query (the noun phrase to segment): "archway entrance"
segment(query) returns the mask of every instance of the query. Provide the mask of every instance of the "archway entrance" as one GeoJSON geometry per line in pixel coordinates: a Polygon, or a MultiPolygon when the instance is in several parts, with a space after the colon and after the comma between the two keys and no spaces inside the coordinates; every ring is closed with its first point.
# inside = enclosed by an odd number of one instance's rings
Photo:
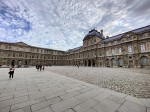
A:
{"type": "Polygon", "coordinates": [[[118,67],[122,67],[123,65],[123,60],[124,59],[120,58],[118,60],[118,67]]]}
{"type": "Polygon", "coordinates": [[[95,66],[95,60],[92,60],[92,66],[95,66]]]}
{"type": "Polygon", "coordinates": [[[28,64],[26,59],[25,62],[25,67],[27,67],[27,63],[28,64]]]}
{"type": "Polygon", "coordinates": [[[133,61],[131,59],[129,62],[129,68],[133,67],[133,61]]]}
{"type": "Polygon", "coordinates": [[[15,60],[12,60],[11,65],[11,66],[15,66],[15,60]]]}
{"type": "Polygon", "coordinates": [[[148,58],[146,56],[142,56],[140,60],[140,64],[141,68],[146,67],[148,64],[148,58]]]}
{"type": "Polygon", "coordinates": [[[99,65],[100,66],[102,66],[102,62],[100,60],[99,65]]]}
{"type": "Polygon", "coordinates": [[[106,67],[110,67],[109,63],[109,59],[107,59],[105,60],[106,64],[106,67]]]}
{"type": "Polygon", "coordinates": [[[25,60],[25,65],[27,65],[27,60],[25,60]]]}
{"type": "Polygon", "coordinates": [[[91,60],[88,60],[88,66],[91,66],[91,60]]]}
{"type": "Polygon", "coordinates": [[[112,67],[116,66],[116,61],[113,57],[111,60],[111,65],[112,67]]]}
{"type": "Polygon", "coordinates": [[[21,67],[22,65],[22,61],[20,59],[18,62],[18,67],[21,67]]]}

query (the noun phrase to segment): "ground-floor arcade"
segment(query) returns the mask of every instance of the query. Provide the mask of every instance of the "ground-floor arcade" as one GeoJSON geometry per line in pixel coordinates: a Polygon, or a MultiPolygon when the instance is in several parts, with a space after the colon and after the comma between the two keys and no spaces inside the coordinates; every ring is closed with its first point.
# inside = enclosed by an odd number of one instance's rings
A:
{"type": "Polygon", "coordinates": [[[133,56],[133,54],[113,56],[102,57],[90,58],[75,59],[69,60],[54,60],[36,59],[32,59],[14,58],[0,58],[0,65],[2,65],[11,66],[9,65],[20,67],[34,66],[38,64],[41,64],[47,66],[52,66],[50,65],[59,66],[74,66],[78,65],[80,66],[97,67],[123,67],[134,68],[132,67],[138,68],[142,68],[149,67],[150,65],[150,55],[145,53],[141,54],[134,54],[133,56]]]}

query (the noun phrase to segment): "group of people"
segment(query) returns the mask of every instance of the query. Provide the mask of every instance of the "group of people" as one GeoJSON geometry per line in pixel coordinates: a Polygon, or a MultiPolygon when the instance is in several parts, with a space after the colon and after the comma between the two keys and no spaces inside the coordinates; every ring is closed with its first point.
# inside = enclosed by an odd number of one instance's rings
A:
{"type": "Polygon", "coordinates": [[[43,66],[41,65],[36,65],[37,72],[39,69],[40,71],[43,70],[43,72],[45,68],[43,64],[43,66]]]}

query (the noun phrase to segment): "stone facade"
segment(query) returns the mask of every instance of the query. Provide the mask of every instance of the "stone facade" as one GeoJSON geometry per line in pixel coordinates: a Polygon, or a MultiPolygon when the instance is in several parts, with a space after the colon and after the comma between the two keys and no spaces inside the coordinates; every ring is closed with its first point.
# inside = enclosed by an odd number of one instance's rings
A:
{"type": "Polygon", "coordinates": [[[64,58],[65,58],[66,62],[65,64],[70,65],[75,65],[80,64],[78,65],[88,66],[115,67],[146,67],[150,66],[150,25],[148,26],[137,29],[124,33],[108,38],[104,38],[103,33],[103,31],[99,32],[97,30],[93,30],[88,33],[83,40],[83,46],[79,47],[74,49],[68,50],[64,58]]]}
{"type": "Polygon", "coordinates": [[[27,66],[31,65],[31,66],[39,64],[46,65],[62,65],[62,61],[61,58],[64,51],[60,51],[49,49],[42,48],[31,46],[28,45],[22,42],[12,43],[0,42],[0,65],[4,65],[6,66],[10,65],[23,66],[27,66]]]}
{"type": "Polygon", "coordinates": [[[102,29],[99,33],[96,29],[92,30],[84,37],[83,42],[83,46],[73,49],[71,49],[67,51],[61,51],[30,46],[22,42],[14,43],[12,43],[0,42],[0,65],[16,65],[20,66],[25,65],[23,66],[30,65],[35,65],[40,63],[44,65],[70,65],[91,66],[112,67],[149,67],[150,65],[150,25],[144,27],[127,32],[114,36],[105,38],[103,34],[103,30],[102,29]]]}

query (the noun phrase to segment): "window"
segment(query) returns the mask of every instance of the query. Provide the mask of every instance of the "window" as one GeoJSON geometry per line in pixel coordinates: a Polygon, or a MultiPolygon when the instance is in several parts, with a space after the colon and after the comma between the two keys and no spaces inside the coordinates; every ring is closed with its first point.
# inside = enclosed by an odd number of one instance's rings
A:
{"type": "Polygon", "coordinates": [[[106,50],[106,55],[109,55],[109,50],[106,50]]]}
{"type": "Polygon", "coordinates": [[[15,53],[13,53],[13,57],[15,57],[15,53]]]}
{"type": "Polygon", "coordinates": [[[121,48],[118,48],[118,53],[121,54],[122,52],[121,48]]]}
{"type": "Polygon", "coordinates": [[[132,51],[132,46],[130,45],[128,45],[128,52],[131,53],[132,51]]]}
{"type": "Polygon", "coordinates": [[[142,52],[145,51],[145,44],[141,44],[140,47],[140,48],[142,52]]]}
{"type": "Polygon", "coordinates": [[[8,49],[8,45],[5,45],[5,49],[8,49]]]}
{"type": "Polygon", "coordinates": [[[22,57],[22,55],[23,54],[19,53],[19,57],[22,57]]]}
{"type": "Polygon", "coordinates": [[[114,55],[114,47],[112,50],[112,55],[114,55]]]}
{"type": "Polygon", "coordinates": [[[148,37],[148,33],[144,33],[146,34],[143,34],[143,38],[144,38],[148,37]]]}

